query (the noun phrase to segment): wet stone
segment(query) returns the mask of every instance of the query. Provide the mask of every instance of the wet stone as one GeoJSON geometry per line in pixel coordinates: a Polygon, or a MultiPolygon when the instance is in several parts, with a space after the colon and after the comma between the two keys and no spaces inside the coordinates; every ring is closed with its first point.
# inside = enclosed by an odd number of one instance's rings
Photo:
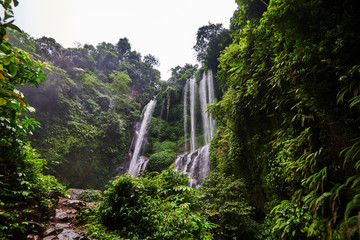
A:
{"type": "Polygon", "coordinates": [[[54,228],[48,228],[50,229],[46,229],[43,233],[43,236],[47,236],[51,235],[56,234],[56,229],[54,228]]]}
{"type": "Polygon", "coordinates": [[[68,229],[64,229],[61,233],[57,235],[57,238],[60,240],[69,240],[80,239],[78,240],[83,239],[87,239],[85,238],[81,235],[75,232],[74,229],[66,228],[68,229]]]}
{"type": "Polygon", "coordinates": [[[75,209],[79,209],[78,210],[82,207],[86,206],[86,205],[83,201],[79,200],[65,200],[67,201],[63,201],[62,204],[67,207],[75,209]]]}
{"type": "Polygon", "coordinates": [[[41,234],[43,238],[33,238],[29,238],[27,239],[44,240],[87,240],[91,239],[82,235],[84,231],[77,229],[72,225],[72,221],[74,220],[79,209],[86,206],[85,202],[79,200],[75,200],[63,198],[60,198],[53,215],[50,219],[49,225],[47,229],[43,229],[41,234]]]}
{"type": "Polygon", "coordinates": [[[61,230],[59,229],[70,228],[71,224],[70,226],[70,223],[58,223],[54,224],[54,227],[56,230],[57,231],[61,230]]]}
{"type": "Polygon", "coordinates": [[[41,240],[57,240],[58,239],[57,236],[53,235],[45,237],[41,240]]]}
{"type": "Polygon", "coordinates": [[[63,221],[64,222],[69,220],[69,218],[68,214],[64,211],[60,209],[56,209],[56,213],[54,219],[55,220],[63,221]]]}
{"type": "Polygon", "coordinates": [[[36,234],[31,234],[27,235],[27,238],[25,239],[30,240],[41,240],[42,239],[40,235],[36,234]]]}
{"type": "Polygon", "coordinates": [[[73,189],[70,193],[70,195],[69,193],[71,199],[77,199],[80,194],[85,190],[82,189],[73,189]]]}

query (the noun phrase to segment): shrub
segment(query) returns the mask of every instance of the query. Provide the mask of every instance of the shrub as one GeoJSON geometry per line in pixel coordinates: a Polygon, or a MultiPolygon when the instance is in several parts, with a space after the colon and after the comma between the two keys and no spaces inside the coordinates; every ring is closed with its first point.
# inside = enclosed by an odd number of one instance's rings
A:
{"type": "Polygon", "coordinates": [[[156,142],[155,141],[154,146],[153,148],[155,152],[168,151],[172,151],[176,150],[176,142],[172,141],[165,140],[167,141],[160,142],[156,142]]]}
{"type": "Polygon", "coordinates": [[[245,199],[246,189],[244,182],[240,179],[236,179],[232,176],[224,176],[226,175],[212,170],[206,178],[200,188],[202,207],[204,212],[217,227],[213,229],[213,233],[216,239],[255,239],[254,221],[249,217],[254,208],[248,205],[245,199]]]}
{"type": "Polygon", "coordinates": [[[87,189],[85,190],[79,194],[78,199],[83,201],[90,202],[96,202],[101,200],[102,199],[101,192],[98,190],[87,189]]]}
{"type": "Polygon", "coordinates": [[[151,172],[154,171],[160,172],[170,166],[174,159],[175,155],[175,153],[170,151],[161,151],[150,156],[149,161],[147,167],[147,171],[151,172]]]}
{"type": "Polygon", "coordinates": [[[176,173],[174,170],[170,169],[158,174],[151,174],[144,177],[134,177],[129,175],[121,176],[111,184],[106,193],[107,195],[104,201],[99,207],[98,213],[103,224],[113,231],[119,231],[121,235],[133,239],[210,239],[208,231],[214,225],[207,221],[205,217],[198,213],[199,207],[196,200],[199,199],[194,190],[186,185],[188,180],[184,175],[176,173]]]}

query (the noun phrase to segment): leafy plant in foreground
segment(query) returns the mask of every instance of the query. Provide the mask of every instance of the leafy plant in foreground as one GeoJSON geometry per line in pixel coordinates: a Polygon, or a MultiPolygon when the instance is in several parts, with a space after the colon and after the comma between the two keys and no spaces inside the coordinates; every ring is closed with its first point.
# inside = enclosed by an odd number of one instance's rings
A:
{"type": "Polygon", "coordinates": [[[13,23],[13,15],[12,4],[19,5],[17,0],[0,1],[0,3],[5,11],[5,15],[3,19],[0,18],[0,239],[22,239],[28,230],[30,219],[40,220],[46,216],[53,202],[44,196],[50,189],[55,189],[63,193],[63,187],[51,176],[44,176],[42,172],[47,161],[40,159],[36,152],[30,145],[27,136],[39,123],[32,118],[20,118],[23,110],[30,111],[35,111],[26,101],[24,96],[17,88],[25,83],[31,86],[37,87],[45,80],[45,74],[40,70],[47,65],[40,62],[34,61],[30,59],[30,55],[23,50],[14,48],[8,41],[6,33],[8,28],[19,30],[13,23]],[[44,214],[35,213],[36,210],[44,214]]]}
{"type": "MultiPolygon", "coordinates": [[[[124,175],[113,181],[105,193],[106,195],[104,202],[100,205],[97,213],[100,217],[102,222],[109,230],[118,231],[122,236],[133,239],[210,239],[211,237],[208,231],[215,226],[201,215],[199,206],[197,201],[198,197],[193,189],[187,186],[188,179],[184,175],[176,173],[174,170],[170,169],[159,174],[153,173],[144,177],[133,177],[129,175],[124,175]]],[[[93,224],[90,228],[95,226],[93,224]]]]}
{"type": "Polygon", "coordinates": [[[250,216],[254,208],[248,205],[245,200],[246,188],[243,181],[216,171],[211,171],[199,189],[202,196],[200,200],[202,203],[202,208],[206,216],[208,216],[209,220],[216,224],[216,228],[212,229],[215,239],[230,239],[234,238],[243,239],[255,239],[254,237],[256,230],[251,228],[250,226],[252,222],[250,216]]]}

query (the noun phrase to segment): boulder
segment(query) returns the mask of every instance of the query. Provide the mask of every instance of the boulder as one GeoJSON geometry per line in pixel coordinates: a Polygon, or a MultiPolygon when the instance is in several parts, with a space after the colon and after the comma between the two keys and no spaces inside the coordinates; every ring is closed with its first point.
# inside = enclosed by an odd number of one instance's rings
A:
{"type": "Polygon", "coordinates": [[[81,208],[86,206],[86,205],[84,201],[78,200],[67,199],[61,202],[63,206],[70,208],[77,209],[77,210],[81,209],[81,208]]]}
{"type": "Polygon", "coordinates": [[[83,189],[73,189],[68,192],[70,193],[68,193],[70,198],[73,199],[78,199],[78,196],[85,190],[83,189]]]}
{"type": "Polygon", "coordinates": [[[57,190],[50,190],[46,195],[47,198],[52,199],[59,199],[60,195],[61,195],[59,191],[57,190]]]}

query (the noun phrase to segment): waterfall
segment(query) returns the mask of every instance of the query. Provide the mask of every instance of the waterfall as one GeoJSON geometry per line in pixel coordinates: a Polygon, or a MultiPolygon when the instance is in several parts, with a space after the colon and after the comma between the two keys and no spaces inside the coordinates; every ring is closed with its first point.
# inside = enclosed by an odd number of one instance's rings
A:
{"type": "Polygon", "coordinates": [[[191,150],[192,152],[195,151],[196,147],[195,134],[196,123],[195,114],[195,110],[196,98],[195,100],[196,94],[196,85],[195,78],[191,78],[189,83],[190,91],[190,111],[191,133],[191,150]]]}
{"type": "Polygon", "coordinates": [[[136,131],[133,139],[134,149],[127,172],[134,176],[138,176],[138,174],[146,168],[146,163],[147,165],[148,159],[145,157],[140,155],[144,153],[144,151],[146,143],[146,137],[148,130],[153,111],[155,107],[156,101],[157,100],[153,99],[145,106],[142,116],[143,115],[141,123],[136,126],[136,131]]]}
{"type": "Polygon", "coordinates": [[[208,69],[208,72],[203,74],[202,80],[200,81],[199,88],[199,92],[201,111],[203,127],[204,140],[205,144],[209,144],[215,132],[216,124],[215,120],[213,119],[211,115],[207,114],[206,111],[207,104],[210,104],[214,102],[214,88],[212,71],[208,69]]]}
{"type": "Polygon", "coordinates": [[[188,81],[187,81],[184,88],[184,106],[183,111],[184,117],[183,115],[184,121],[184,148],[186,153],[188,150],[188,143],[187,145],[186,140],[188,136],[188,122],[187,111],[188,93],[189,85],[188,81]]]}
{"type": "MultiPolygon", "coordinates": [[[[211,70],[208,70],[207,74],[208,92],[208,104],[212,104],[214,102],[215,98],[214,85],[214,81],[213,74],[211,70]]],[[[212,116],[210,115],[209,119],[210,131],[211,135],[210,136],[210,141],[214,135],[217,128],[216,122],[212,116]]]]}
{"type": "Polygon", "coordinates": [[[200,186],[202,180],[207,174],[210,170],[209,153],[209,145],[206,145],[192,152],[181,155],[176,158],[175,163],[175,170],[178,172],[185,172],[190,179],[189,184],[191,187],[196,188],[200,186]]]}
{"type": "MultiPolygon", "coordinates": [[[[188,108],[188,93],[190,96],[190,138],[191,152],[178,156],[175,161],[175,170],[178,172],[185,172],[190,179],[189,183],[191,187],[197,188],[201,183],[202,178],[204,178],[210,170],[209,151],[209,145],[216,129],[216,123],[212,116],[206,113],[207,104],[210,104],[214,102],[214,83],[212,71],[208,70],[203,76],[197,89],[195,78],[189,79],[185,86],[184,93],[184,127],[185,145],[186,147],[186,138],[188,135],[188,122],[187,118],[188,108]],[[195,133],[196,123],[196,118],[195,107],[198,102],[200,102],[201,117],[203,128],[203,133],[205,146],[196,149],[195,133]]],[[[187,147],[184,148],[187,150],[187,147]]]]}

